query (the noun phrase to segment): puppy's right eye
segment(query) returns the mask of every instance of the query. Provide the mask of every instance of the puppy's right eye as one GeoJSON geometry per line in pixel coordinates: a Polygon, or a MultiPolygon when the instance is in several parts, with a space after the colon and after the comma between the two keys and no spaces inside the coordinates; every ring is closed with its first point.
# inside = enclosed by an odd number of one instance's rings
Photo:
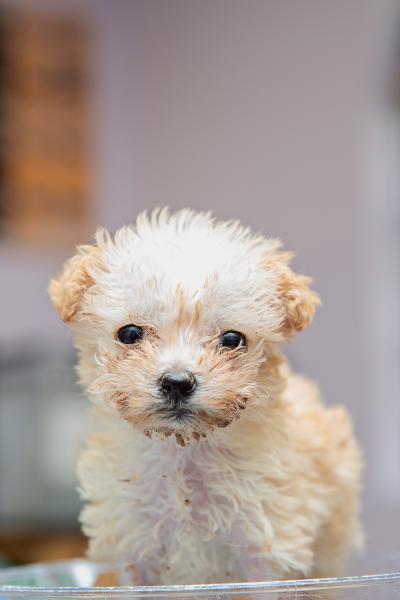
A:
{"type": "Polygon", "coordinates": [[[117,336],[120,342],[124,344],[133,344],[137,342],[142,338],[144,333],[142,327],[132,324],[128,324],[118,330],[117,336]]]}

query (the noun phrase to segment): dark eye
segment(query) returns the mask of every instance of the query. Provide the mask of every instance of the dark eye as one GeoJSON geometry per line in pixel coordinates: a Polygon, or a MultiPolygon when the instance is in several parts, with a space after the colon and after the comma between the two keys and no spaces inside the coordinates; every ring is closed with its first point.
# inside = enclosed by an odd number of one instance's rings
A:
{"type": "Polygon", "coordinates": [[[117,334],[118,339],[124,344],[133,344],[139,341],[143,336],[143,329],[139,326],[133,324],[129,324],[121,328],[120,328],[117,334]]]}
{"type": "Polygon", "coordinates": [[[220,339],[220,343],[222,347],[226,347],[232,349],[242,348],[246,347],[246,340],[245,335],[241,333],[236,331],[227,331],[222,335],[220,339]]]}

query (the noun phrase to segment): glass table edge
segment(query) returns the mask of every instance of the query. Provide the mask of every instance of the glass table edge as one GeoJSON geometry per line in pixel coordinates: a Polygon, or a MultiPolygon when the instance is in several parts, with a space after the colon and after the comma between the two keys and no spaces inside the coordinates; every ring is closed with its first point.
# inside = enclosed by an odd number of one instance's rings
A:
{"type": "Polygon", "coordinates": [[[338,588],[348,588],[361,587],[384,584],[400,583],[400,572],[390,573],[332,578],[255,582],[212,584],[157,586],[87,587],[39,587],[8,585],[0,585],[0,594],[20,596],[24,595],[37,596],[43,595],[50,596],[90,596],[95,597],[100,595],[115,596],[148,596],[159,596],[169,594],[177,594],[183,596],[190,594],[200,595],[213,593],[226,595],[230,594],[252,592],[285,592],[319,590],[324,590],[338,588]]]}

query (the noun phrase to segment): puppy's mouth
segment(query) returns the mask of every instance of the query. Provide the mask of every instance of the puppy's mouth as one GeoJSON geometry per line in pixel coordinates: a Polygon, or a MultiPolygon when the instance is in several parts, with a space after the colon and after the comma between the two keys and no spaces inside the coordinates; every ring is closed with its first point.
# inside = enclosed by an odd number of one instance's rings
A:
{"type": "Polygon", "coordinates": [[[196,413],[191,409],[187,407],[163,407],[156,412],[164,420],[170,422],[175,422],[181,424],[189,424],[193,419],[196,413]]]}
{"type": "Polygon", "coordinates": [[[140,430],[148,437],[160,436],[166,439],[174,435],[179,446],[185,446],[193,442],[198,442],[205,438],[214,431],[223,428],[227,428],[232,422],[240,417],[248,402],[249,397],[236,394],[225,398],[221,398],[217,406],[210,410],[192,401],[178,403],[165,401],[160,405],[160,400],[149,403],[146,411],[133,413],[129,395],[125,392],[113,392],[112,397],[113,403],[123,418],[140,430]]]}
{"type": "Polygon", "coordinates": [[[224,411],[211,412],[189,404],[173,405],[165,405],[156,409],[153,414],[165,423],[166,426],[179,429],[187,427],[202,430],[206,430],[211,431],[216,428],[224,428],[230,425],[234,420],[239,418],[241,413],[246,407],[249,398],[242,396],[238,396],[231,407],[224,406],[224,411]]]}

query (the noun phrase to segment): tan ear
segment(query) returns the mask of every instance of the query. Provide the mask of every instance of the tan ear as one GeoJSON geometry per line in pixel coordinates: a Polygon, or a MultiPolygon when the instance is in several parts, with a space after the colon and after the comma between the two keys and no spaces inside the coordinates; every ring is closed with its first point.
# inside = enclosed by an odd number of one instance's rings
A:
{"type": "Polygon", "coordinates": [[[289,264],[294,255],[290,252],[284,252],[280,251],[280,241],[272,241],[272,246],[266,256],[266,267],[273,272],[277,273],[278,280],[276,292],[277,292],[276,305],[281,317],[281,321],[279,331],[287,340],[296,332],[301,331],[310,324],[315,313],[316,308],[321,304],[318,294],[311,289],[312,280],[308,277],[294,273],[289,264]]]}
{"type": "Polygon", "coordinates": [[[50,280],[48,291],[51,299],[62,319],[67,323],[72,321],[78,312],[85,291],[95,283],[89,272],[90,267],[96,267],[99,262],[99,257],[100,251],[98,246],[82,245],[77,248],[77,254],[66,262],[60,275],[58,278],[50,280]]]}
{"type": "Polygon", "coordinates": [[[283,303],[284,317],[281,326],[281,330],[284,336],[288,338],[296,332],[301,331],[310,324],[314,316],[316,308],[320,305],[320,299],[317,293],[312,290],[310,286],[312,282],[311,278],[296,274],[288,267],[286,266],[281,273],[278,285],[278,292],[283,303]]]}

